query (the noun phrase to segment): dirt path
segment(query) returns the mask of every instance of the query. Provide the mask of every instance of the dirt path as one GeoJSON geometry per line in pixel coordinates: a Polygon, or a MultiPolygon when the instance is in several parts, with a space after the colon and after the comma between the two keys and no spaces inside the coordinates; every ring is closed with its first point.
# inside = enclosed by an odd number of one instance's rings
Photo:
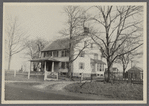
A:
{"type": "Polygon", "coordinates": [[[40,85],[38,85],[32,86],[39,89],[43,89],[50,86],[51,89],[54,90],[59,90],[57,91],[62,90],[63,90],[64,87],[70,84],[74,83],[76,82],[70,81],[55,81],[51,82],[46,82],[40,85]]]}

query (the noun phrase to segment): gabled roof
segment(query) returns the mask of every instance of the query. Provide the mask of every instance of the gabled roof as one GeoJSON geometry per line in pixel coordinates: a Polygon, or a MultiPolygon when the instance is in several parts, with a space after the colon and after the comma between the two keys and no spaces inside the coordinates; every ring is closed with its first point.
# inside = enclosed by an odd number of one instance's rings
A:
{"type": "Polygon", "coordinates": [[[135,67],[130,68],[128,71],[144,71],[139,67],[133,66],[135,67]]]}
{"type": "MultiPolygon", "coordinates": [[[[68,49],[69,47],[69,40],[70,42],[69,37],[66,38],[58,39],[54,41],[50,44],[45,47],[42,51],[46,51],[57,50],[68,49]]],[[[80,40],[84,38],[84,36],[78,35],[80,36],[75,36],[71,39],[73,39],[73,42],[71,43],[75,44],[80,40]]]]}
{"type": "Polygon", "coordinates": [[[42,51],[46,51],[55,50],[64,49],[68,49],[69,47],[69,39],[67,38],[62,38],[64,39],[59,39],[55,41],[54,41],[50,44],[45,47],[42,51]]]}
{"type": "Polygon", "coordinates": [[[103,64],[107,64],[102,61],[103,60],[92,59],[91,58],[91,62],[96,63],[103,64]]]}

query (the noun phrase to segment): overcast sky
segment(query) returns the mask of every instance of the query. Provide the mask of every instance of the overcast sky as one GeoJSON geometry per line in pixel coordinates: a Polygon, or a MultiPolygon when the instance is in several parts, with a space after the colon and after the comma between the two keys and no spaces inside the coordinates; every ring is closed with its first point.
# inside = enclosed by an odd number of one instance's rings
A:
{"type": "MultiPolygon", "coordinates": [[[[5,23],[6,20],[7,22],[6,17],[17,17],[18,20],[20,24],[25,31],[27,31],[28,35],[30,35],[30,39],[35,39],[38,37],[42,37],[42,38],[50,41],[56,38],[61,35],[58,32],[65,27],[65,24],[66,18],[63,12],[63,9],[64,5],[57,4],[43,3],[25,3],[27,4],[21,3],[4,3],[4,9],[3,11],[4,15],[3,19],[5,23]]],[[[23,57],[23,53],[22,55],[21,53],[16,55],[12,58],[12,62],[11,67],[13,69],[19,69],[21,68],[21,64],[22,64],[24,63],[22,62],[27,60],[21,57],[23,57]]],[[[141,65],[140,66],[141,68],[141,65]]]]}
{"type": "MultiPolygon", "coordinates": [[[[28,38],[32,39],[36,39],[38,37],[42,37],[42,38],[50,41],[56,38],[61,35],[58,33],[63,27],[64,29],[65,21],[66,21],[65,18],[66,18],[62,10],[64,6],[62,5],[38,4],[31,4],[33,3],[27,4],[19,4],[19,5],[15,3],[10,3],[12,4],[5,4],[4,7],[4,21],[8,21],[6,20],[7,18],[5,17],[13,17],[11,18],[17,17],[18,20],[20,25],[21,25],[22,29],[23,29],[31,36],[28,38]]],[[[11,68],[13,69],[17,69],[21,68],[21,65],[23,60],[26,61],[26,59],[22,59],[23,55],[20,53],[21,54],[14,55],[13,59],[12,57],[12,61],[11,68]]]]}

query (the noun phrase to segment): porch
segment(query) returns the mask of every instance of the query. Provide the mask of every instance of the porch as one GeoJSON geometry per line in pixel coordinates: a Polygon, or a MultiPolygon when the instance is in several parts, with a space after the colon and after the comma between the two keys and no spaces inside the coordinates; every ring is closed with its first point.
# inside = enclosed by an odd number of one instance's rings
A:
{"type": "MultiPolygon", "coordinates": [[[[65,60],[62,61],[62,58],[61,60],[52,58],[42,58],[38,59],[34,59],[30,60],[30,68],[28,76],[28,80],[30,77],[31,70],[33,70],[34,66],[32,66],[36,63],[38,63],[38,70],[39,72],[43,72],[44,74],[44,80],[54,80],[58,80],[58,74],[62,71],[64,71],[64,69],[60,67],[62,66],[62,62],[63,63],[69,62],[67,60],[63,61],[65,60]],[[57,78],[55,79],[53,77],[53,76],[57,78]]],[[[68,73],[68,69],[65,69],[65,72],[67,71],[68,73]]]]}
{"type": "Polygon", "coordinates": [[[91,70],[92,68],[91,73],[97,76],[98,77],[104,77],[104,73],[105,69],[104,65],[106,65],[102,60],[92,59],[91,60],[91,64],[90,62],[91,66],[91,70]]]}

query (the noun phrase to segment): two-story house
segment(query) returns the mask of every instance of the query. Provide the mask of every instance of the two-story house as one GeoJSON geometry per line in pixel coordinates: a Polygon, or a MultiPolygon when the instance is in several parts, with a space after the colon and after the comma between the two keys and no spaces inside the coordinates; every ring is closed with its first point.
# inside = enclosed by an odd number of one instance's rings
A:
{"type": "MultiPolygon", "coordinates": [[[[97,75],[98,76],[104,77],[104,73],[106,66],[106,62],[104,58],[103,58],[99,48],[98,47],[92,40],[89,36],[88,33],[85,32],[81,35],[73,37],[72,43],[73,45],[73,54],[72,58],[75,59],[72,63],[72,75],[75,76],[79,76],[83,74],[84,77],[91,77],[89,76],[93,73],[97,75]]],[[[40,62],[41,64],[41,70],[44,71],[53,72],[57,72],[61,74],[67,74],[68,72],[69,54],[69,43],[70,41],[68,37],[67,38],[59,39],[46,46],[42,51],[41,54],[41,58],[31,60],[31,62],[40,62]]]]}

